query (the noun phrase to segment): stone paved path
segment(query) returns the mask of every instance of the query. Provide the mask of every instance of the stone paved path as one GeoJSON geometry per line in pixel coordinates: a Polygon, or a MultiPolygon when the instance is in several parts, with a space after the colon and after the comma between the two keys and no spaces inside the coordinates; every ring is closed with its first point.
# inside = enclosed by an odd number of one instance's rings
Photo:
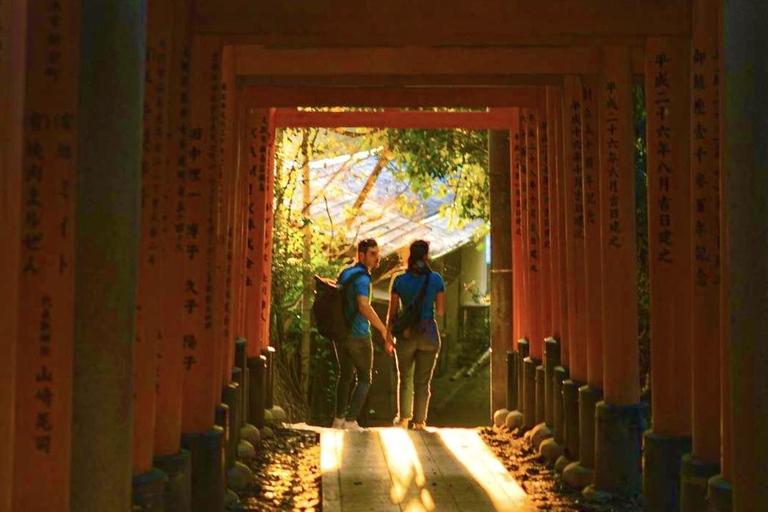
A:
{"type": "Polygon", "coordinates": [[[377,428],[361,432],[321,429],[322,504],[324,512],[400,511],[407,512],[434,511],[438,512],[533,511],[538,510],[528,499],[525,493],[473,429],[430,429],[426,431],[408,431],[397,428],[377,428]]]}

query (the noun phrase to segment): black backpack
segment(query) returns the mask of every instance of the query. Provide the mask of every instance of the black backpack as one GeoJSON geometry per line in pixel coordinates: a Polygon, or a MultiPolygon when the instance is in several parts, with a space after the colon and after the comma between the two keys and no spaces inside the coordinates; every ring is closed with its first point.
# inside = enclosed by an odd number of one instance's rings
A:
{"type": "Polygon", "coordinates": [[[409,331],[419,323],[424,300],[425,298],[427,286],[431,273],[425,274],[425,278],[417,294],[411,303],[406,306],[403,311],[399,314],[392,327],[392,333],[397,337],[402,337],[409,338],[411,333],[409,331]]]}
{"type": "Polygon", "coordinates": [[[350,335],[351,319],[346,317],[345,308],[347,302],[346,291],[361,275],[367,275],[367,271],[360,271],[351,276],[344,285],[340,284],[335,280],[324,278],[318,275],[314,275],[315,283],[315,296],[312,308],[315,324],[320,335],[332,340],[342,340],[350,335]]]}

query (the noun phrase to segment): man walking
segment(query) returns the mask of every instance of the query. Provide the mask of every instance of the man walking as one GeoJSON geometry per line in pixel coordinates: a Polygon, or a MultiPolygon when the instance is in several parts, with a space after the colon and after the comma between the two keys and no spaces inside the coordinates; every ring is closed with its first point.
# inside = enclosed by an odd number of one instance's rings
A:
{"type": "Polygon", "coordinates": [[[371,305],[372,283],[370,272],[379,265],[381,258],[377,242],[373,239],[366,239],[358,242],[357,263],[343,270],[337,280],[340,285],[344,286],[345,300],[345,314],[350,323],[350,335],[344,340],[333,340],[339,366],[339,378],[337,383],[336,408],[333,427],[351,430],[362,430],[358,423],[357,418],[365,400],[372,381],[373,351],[371,332],[371,325],[381,333],[387,354],[392,354],[394,350],[394,343],[391,335],[387,333],[386,327],[371,305]],[[355,386],[350,398],[350,387],[355,380],[355,386]]]}

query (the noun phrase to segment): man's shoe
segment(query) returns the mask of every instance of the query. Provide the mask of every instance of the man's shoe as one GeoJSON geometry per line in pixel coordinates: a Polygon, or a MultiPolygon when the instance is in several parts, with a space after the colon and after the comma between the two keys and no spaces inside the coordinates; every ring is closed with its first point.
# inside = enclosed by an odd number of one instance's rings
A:
{"type": "Polygon", "coordinates": [[[355,420],[353,421],[347,421],[345,420],[342,428],[345,430],[354,431],[363,431],[366,430],[357,423],[359,422],[355,420]]]}
{"type": "Polygon", "coordinates": [[[425,424],[423,423],[414,423],[413,425],[413,429],[416,430],[424,430],[425,428],[425,424]]]}
{"type": "Polygon", "coordinates": [[[331,428],[337,429],[341,429],[344,428],[345,419],[346,418],[342,417],[337,418],[335,417],[332,424],[331,428]]]}
{"type": "Polygon", "coordinates": [[[408,418],[400,419],[399,416],[396,416],[393,421],[393,425],[404,429],[408,429],[408,425],[410,420],[410,418],[408,418]]]}

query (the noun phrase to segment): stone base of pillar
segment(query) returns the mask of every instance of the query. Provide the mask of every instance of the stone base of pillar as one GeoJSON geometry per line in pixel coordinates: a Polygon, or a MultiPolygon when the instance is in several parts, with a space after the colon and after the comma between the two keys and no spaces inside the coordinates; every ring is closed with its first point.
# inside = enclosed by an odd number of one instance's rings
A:
{"type": "Polygon", "coordinates": [[[595,446],[595,418],[596,404],[602,400],[602,390],[585,385],[579,388],[579,462],[585,469],[594,470],[595,446]]]}
{"type": "Polygon", "coordinates": [[[224,430],[218,426],[203,434],[182,434],[182,445],[190,451],[192,463],[191,494],[192,512],[223,512],[225,488],[224,430]]]}
{"type": "Polygon", "coordinates": [[[143,512],[163,512],[166,510],[165,503],[165,489],[168,478],[164,472],[157,468],[153,468],[148,472],[133,477],[132,492],[132,499],[133,507],[137,508],[143,512]]]}
{"type": "Polygon", "coordinates": [[[560,350],[558,340],[554,338],[545,338],[545,361],[544,365],[545,369],[545,421],[552,430],[554,427],[554,401],[556,397],[553,386],[554,385],[555,369],[560,363],[560,350]]]}
{"type": "MultiPolygon", "coordinates": [[[[688,452],[683,455],[681,453],[681,466],[679,475],[680,493],[680,508],[681,512],[695,512],[706,510],[707,506],[708,483],[709,479],[717,475],[720,471],[719,464],[705,461],[698,459],[688,452]]],[[[686,451],[690,451],[690,443],[686,451]]]]}
{"type": "Polygon", "coordinates": [[[547,423],[542,422],[535,426],[529,433],[530,437],[529,440],[534,450],[538,451],[541,444],[547,439],[551,438],[552,434],[550,428],[545,424],[547,423]]]}
{"type": "Polygon", "coordinates": [[[556,462],[564,453],[564,447],[552,438],[545,439],[539,446],[538,452],[546,461],[549,466],[553,466],[556,462]]]}
{"type": "Polygon", "coordinates": [[[732,485],[720,475],[709,478],[708,485],[708,505],[707,512],[732,512],[732,485]]]}
{"type": "Polygon", "coordinates": [[[222,391],[222,403],[227,406],[229,411],[229,419],[226,437],[227,441],[226,452],[226,467],[229,468],[233,466],[236,461],[237,449],[240,437],[239,433],[242,422],[241,415],[240,388],[236,383],[232,382],[227,384],[222,391]]]}
{"type": "Polygon", "coordinates": [[[518,354],[513,351],[508,351],[506,355],[506,366],[507,370],[506,383],[507,385],[506,408],[509,412],[518,409],[518,383],[519,381],[517,373],[518,359],[518,354]]]}
{"type": "Polygon", "coordinates": [[[579,437],[579,388],[583,385],[569,379],[563,382],[563,404],[564,426],[564,443],[566,454],[570,460],[575,461],[579,460],[579,450],[580,446],[579,437]]]}
{"type": "Polygon", "coordinates": [[[266,378],[266,358],[262,356],[247,359],[248,373],[248,417],[247,421],[260,429],[265,426],[265,420],[264,416],[265,406],[266,378]]]}
{"type": "Polygon", "coordinates": [[[570,464],[565,467],[562,474],[563,482],[570,487],[579,489],[583,489],[593,484],[594,478],[594,470],[586,467],[577,461],[570,464]]]}
{"type": "Polygon", "coordinates": [[[597,404],[596,411],[595,487],[597,491],[640,493],[642,486],[641,458],[642,448],[642,435],[646,428],[647,403],[624,406],[615,406],[602,401],[597,404]]]}
{"type": "Polygon", "coordinates": [[[229,407],[225,403],[221,403],[216,406],[215,425],[221,428],[223,433],[223,441],[225,461],[225,468],[229,466],[230,461],[229,459],[230,455],[229,451],[230,441],[231,415],[229,407]]]}
{"type": "Polygon", "coordinates": [[[662,512],[671,512],[680,510],[680,473],[682,456],[691,449],[691,438],[687,436],[668,436],[655,433],[652,429],[643,434],[643,465],[642,486],[644,499],[647,509],[662,512]]]}
{"type": "Polygon", "coordinates": [[[564,413],[563,390],[563,382],[567,380],[569,374],[567,369],[561,366],[557,366],[554,370],[553,391],[553,412],[554,424],[553,439],[559,444],[564,446],[564,413]]]}
{"type": "Polygon", "coordinates": [[[191,512],[191,455],[188,450],[182,449],[178,454],[166,456],[155,457],[153,461],[153,465],[162,471],[167,477],[167,481],[165,487],[165,507],[164,512],[191,512]]]}
{"type": "Polygon", "coordinates": [[[536,419],[536,369],[541,362],[526,356],[523,365],[524,373],[523,383],[524,395],[523,411],[524,417],[523,428],[528,429],[532,428],[537,424],[536,419]]]}
{"type": "Polygon", "coordinates": [[[562,473],[566,467],[572,463],[573,461],[566,456],[568,455],[560,455],[556,461],[554,468],[557,473],[562,473]]]}
{"type": "Polygon", "coordinates": [[[537,425],[545,422],[546,385],[545,372],[545,367],[542,365],[538,365],[535,370],[535,378],[536,394],[535,401],[536,405],[535,412],[537,425]]]}

